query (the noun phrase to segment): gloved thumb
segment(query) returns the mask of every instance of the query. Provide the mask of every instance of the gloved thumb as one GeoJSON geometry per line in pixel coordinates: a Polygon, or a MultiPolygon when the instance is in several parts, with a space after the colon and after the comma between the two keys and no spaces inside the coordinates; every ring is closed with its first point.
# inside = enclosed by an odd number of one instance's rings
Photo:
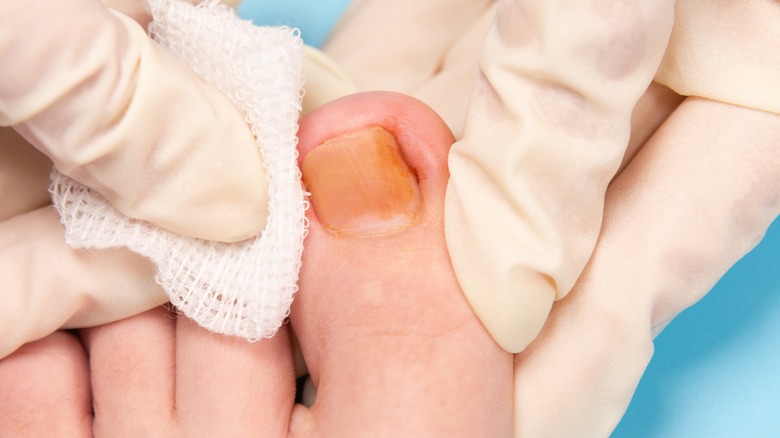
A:
{"type": "Polygon", "coordinates": [[[55,2],[39,0],[24,2],[0,1],[0,64],[13,67],[0,69],[0,125],[11,126],[52,159],[59,171],[102,194],[118,210],[128,217],[144,220],[175,233],[209,240],[238,241],[259,234],[265,225],[268,194],[262,159],[254,138],[242,114],[217,89],[202,80],[180,62],[150,40],[138,23],[91,0],[66,0],[55,2]]]}

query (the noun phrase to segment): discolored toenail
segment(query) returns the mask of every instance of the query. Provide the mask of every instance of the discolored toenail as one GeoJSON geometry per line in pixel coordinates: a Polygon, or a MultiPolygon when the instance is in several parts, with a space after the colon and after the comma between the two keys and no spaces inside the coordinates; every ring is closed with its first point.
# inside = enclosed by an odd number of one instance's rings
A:
{"type": "Polygon", "coordinates": [[[351,235],[382,234],[407,227],[415,222],[421,209],[422,198],[415,174],[405,161],[396,138],[382,127],[372,126],[325,141],[306,155],[301,166],[304,184],[311,195],[311,201],[320,223],[332,234],[351,235]]]}

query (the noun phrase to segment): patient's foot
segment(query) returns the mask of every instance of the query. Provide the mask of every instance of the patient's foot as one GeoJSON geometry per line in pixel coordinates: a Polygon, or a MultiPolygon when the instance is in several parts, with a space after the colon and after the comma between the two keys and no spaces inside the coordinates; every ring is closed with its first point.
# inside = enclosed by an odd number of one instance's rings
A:
{"type": "Polygon", "coordinates": [[[500,349],[485,331],[460,292],[450,265],[443,234],[443,203],[447,177],[446,154],[453,140],[447,127],[430,109],[410,98],[394,94],[376,93],[350,96],[315,111],[302,121],[299,137],[303,176],[313,204],[298,297],[293,305],[292,320],[314,383],[318,386],[317,400],[308,413],[300,409],[295,414],[328,436],[507,436],[511,435],[512,357],[500,349]]]}
{"type": "MultiPolygon", "coordinates": [[[[442,121],[423,104],[396,94],[363,94],[340,100],[311,113],[300,125],[300,150],[304,177],[313,204],[298,295],[293,305],[291,320],[318,394],[311,408],[293,404],[295,390],[292,354],[287,326],[274,338],[249,345],[245,340],[209,334],[186,319],[169,316],[162,308],[84,333],[89,358],[95,417],[93,427],[96,435],[119,436],[286,436],[431,436],[500,437],[512,434],[512,358],[492,341],[462,296],[451,269],[443,235],[443,200],[447,177],[446,156],[452,137],[442,121]]],[[[79,425],[89,407],[89,397],[74,400],[74,425],[79,425]]],[[[81,346],[73,345],[71,351],[78,354],[81,346]]]]}

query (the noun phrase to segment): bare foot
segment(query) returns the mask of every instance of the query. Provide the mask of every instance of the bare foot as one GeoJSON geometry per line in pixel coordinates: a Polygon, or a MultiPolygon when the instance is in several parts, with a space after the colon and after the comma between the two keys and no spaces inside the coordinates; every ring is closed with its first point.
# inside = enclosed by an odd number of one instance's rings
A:
{"type": "MultiPolygon", "coordinates": [[[[309,114],[300,124],[300,151],[305,183],[312,194],[311,224],[298,291],[290,317],[318,394],[311,408],[294,405],[295,374],[288,326],[274,338],[254,343],[210,333],[159,308],[117,323],[83,331],[89,366],[95,418],[89,418],[89,393],[65,402],[73,427],[87,423],[97,436],[294,436],[373,437],[392,436],[503,437],[512,435],[512,357],[494,343],[471,310],[456,283],[445,247],[443,229],[443,200],[447,178],[446,155],[453,138],[442,121],[423,104],[398,94],[374,93],[346,97],[309,114]]],[[[0,363],[0,383],[19,374],[19,351],[0,363]]],[[[65,382],[64,387],[88,387],[85,377],[73,380],[71,371],[56,371],[47,378],[65,382]]],[[[77,368],[86,373],[87,357],[77,342],[72,350],[77,368]]],[[[45,378],[32,386],[54,389],[45,378]]],[[[0,418],[10,415],[5,402],[0,405],[0,418]]],[[[12,392],[4,387],[6,396],[20,398],[23,391],[12,392]]],[[[74,430],[59,422],[56,431],[74,430]]]]}

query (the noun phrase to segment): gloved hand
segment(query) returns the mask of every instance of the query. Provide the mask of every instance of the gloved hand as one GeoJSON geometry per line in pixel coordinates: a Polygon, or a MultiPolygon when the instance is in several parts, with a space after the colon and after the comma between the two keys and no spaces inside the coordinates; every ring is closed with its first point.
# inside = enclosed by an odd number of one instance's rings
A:
{"type": "Polygon", "coordinates": [[[553,299],[562,298],[573,286],[587,260],[591,260],[570,298],[552,306],[552,317],[531,349],[515,357],[516,436],[606,436],[619,420],[652,353],[652,338],[680,311],[696,302],[736,260],[754,246],[780,210],[780,120],[779,55],[765,48],[780,45],[780,10],[770,2],[753,1],[734,6],[684,0],[650,4],[628,1],[565,2],[517,1],[432,1],[424,4],[357,0],[324,48],[363,89],[389,89],[412,94],[432,105],[461,138],[450,154],[451,179],[446,217],[449,249],[462,287],[485,324],[499,343],[511,351],[522,351],[542,327],[553,299]],[[687,99],[670,118],[682,98],[677,93],[701,97],[687,99]],[[598,234],[602,233],[594,256],[591,252],[598,234]],[[403,37],[386,39],[388,32],[403,37]]]}
{"type": "Polygon", "coordinates": [[[167,298],[162,289],[154,280],[154,267],[151,262],[136,254],[124,249],[99,250],[76,250],[67,245],[63,237],[64,230],[56,211],[49,205],[51,201],[47,190],[52,163],[48,158],[33,148],[12,129],[2,128],[0,132],[0,199],[0,274],[3,279],[3,305],[0,309],[0,359],[12,352],[24,343],[41,338],[60,328],[83,327],[103,324],[138,313],[166,302],[167,298]]]}
{"type": "MultiPolygon", "coordinates": [[[[263,229],[267,205],[267,186],[260,153],[242,114],[215,88],[204,82],[177,60],[151,41],[138,23],[93,1],[81,0],[18,2],[2,0],[0,4],[0,63],[5,66],[0,73],[0,125],[11,127],[52,160],[62,173],[101,193],[113,206],[127,216],[143,220],[176,233],[209,240],[238,241],[258,234],[263,229]]],[[[136,14],[140,0],[118,3],[136,14]]]]}
{"type": "MultiPolygon", "coordinates": [[[[0,319],[0,358],[6,355],[23,343],[38,339],[59,328],[81,327],[107,323],[155,307],[168,300],[155,280],[152,262],[126,250],[73,250],[64,243],[64,230],[47,193],[52,162],[63,172],[101,192],[122,212],[183,234],[227,241],[244,239],[260,232],[264,223],[267,193],[262,160],[244,118],[228,99],[151,41],[137,23],[90,0],[16,2],[0,0],[0,59],[5,67],[0,72],[0,125],[0,158],[0,253],[4,291],[0,319]]],[[[148,22],[140,0],[111,1],[110,5],[148,22]]]]}
{"type": "Polygon", "coordinates": [[[658,5],[640,16],[637,8],[599,3],[592,10],[590,4],[531,2],[464,2],[456,7],[448,2],[427,2],[425,12],[410,7],[397,14],[411,21],[401,34],[409,36],[394,47],[372,51],[386,57],[384,63],[346,47],[357,32],[370,47],[371,36],[386,33],[382,27],[402,26],[397,22],[377,20],[380,10],[389,9],[380,1],[355,3],[326,49],[362,87],[389,87],[412,94],[432,105],[461,137],[450,153],[451,182],[448,191],[446,222],[449,249],[460,284],[477,314],[500,345],[512,352],[520,352],[539,332],[555,299],[560,299],[571,289],[593,249],[601,221],[604,191],[621,164],[629,137],[632,109],[649,85],[665,49],[672,22],[672,5],[658,5]],[[406,66],[402,72],[391,71],[390,65],[406,66]],[[381,81],[384,77],[398,78],[397,82],[381,81]],[[372,18],[379,24],[368,30],[372,18]],[[383,69],[385,76],[377,74],[376,68],[383,69]],[[476,78],[473,95],[468,95],[476,78]],[[465,107],[470,98],[467,118],[465,107]]]}
{"type": "Polygon", "coordinates": [[[541,329],[553,302],[570,291],[591,254],[600,229],[605,189],[619,169],[628,166],[637,150],[682,99],[652,79],[661,64],[657,80],[683,93],[779,112],[780,93],[772,80],[780,74],[775,54],[749,38],[732,38],[734,31],[757,21],[765,38],[775,38],[779,30],[761,14],[776,14],[776,8],[757,1],[735,15],[727,6],[703,11],[698,3],[686,0],[677,1],[677,20],[669,49],[665,54],[672,30],[675,3],[670,1],[645,5],[630,1],[550,2],[510,0],[413,3],[355,0],[324,49],[362,89],[388,89],[412,94],[434,107],[460,138],[450,153],[451,182],[448,191],[446,225],[450,252],[461,286],[488,330],[503,347],[512,352],[522,351],[541,329]],[[718,47],[728,48],[734,59],[712,55],[718,47]],[[402,37],[390,40],[384,36],[391,32],[402,37]]]}
{"type": "Polygon", "coordinates": [[[607,192],[604,222],[595,253],[569,296],[555,305],[541,335],[522,353],[515,356],[515,436],[608,436],[621,418],[653,353],[653,339],[674,317],[703,297],[729,268],[758,243],[780,209],[780,115],[698,98],[688,98],[651,138],[626,169],[613,181],[607,192]]]}

